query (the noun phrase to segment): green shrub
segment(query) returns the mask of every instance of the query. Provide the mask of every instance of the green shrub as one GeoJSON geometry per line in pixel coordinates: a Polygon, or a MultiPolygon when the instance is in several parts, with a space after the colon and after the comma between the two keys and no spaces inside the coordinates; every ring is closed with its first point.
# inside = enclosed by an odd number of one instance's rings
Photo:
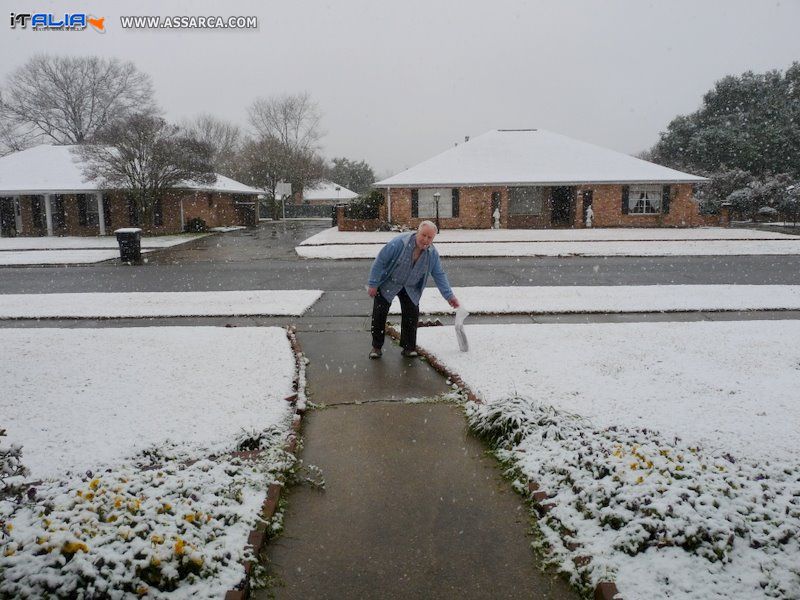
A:
{"type": "Polygon", "coordinates": [[[208,229],[206,222],[201,218],[198,217],[190,219],[186,224],[185,227],[185,232],[206,232],[208,229]]]}

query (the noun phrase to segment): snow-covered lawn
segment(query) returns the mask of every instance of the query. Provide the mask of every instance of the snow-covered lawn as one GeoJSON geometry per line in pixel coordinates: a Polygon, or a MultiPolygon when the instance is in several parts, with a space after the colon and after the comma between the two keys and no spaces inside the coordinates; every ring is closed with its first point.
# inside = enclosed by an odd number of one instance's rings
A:
{"type": "Polygon", "coordinates": [[[420,329],[418,343],[435,354],[487,403],[467,407],[472,425],[498,443],[500,456],[514,465],[521,479],[535,481],[553,496],[555,507],[538,523],[553,561],[588,587],[603,579],[614,579],[626,600],[668,597],[702,599],[740,597],[800,598],[800,540],[800,463],[795,452],[800,442],[800,403],[796,402],[800,381],[799,321],[720,322],[557,325],[466,325],[471,352],[460,354],[452,327],[420,329]],[[587,554],[593,557],[588,566],[576,567],[572,559],[587,554]],[[574,550],[567,542],[578,542],[582,547],[574,550]]]}
{"type": "Polygon", "coordinates": [[[244,576],[242,562],[248,531],[253,528],[268,486],[291,461],[280,449],[291,424],[292,406],[283,399],[292,392],[294,358],[284,330],[276,328],[165,327],[104,329],[5,329],[0,337],[0,416],[0,429],[5,429],[9,438],[0,438],[0,450],[9,443],[23,445],[22,462],[32,469],[29,481],[47,478],[43,483],[22,486],[22,502],[0,496],[0,597],[74,597],[78,589],[89,595],[219,598],[244,576]],[[266,449],[257,461],[242,460],[226,454],[246,446],[266,449]]]}
{"type": "MultiPolygon", "coordinates": [[[[464,243],[477,242],[550,242],[631,241],[686,240],[749,240],[798,239],[790,235],[753,229],[707,228],[658,228],[654,229],[636,228],[551,229],[479,229],[443,230],[436,237],[436,244],[458,242],[464,243]]],[[[333,227],[309,237],[299,245],[321,245],[384,244],[398,234],[397,232],[343,232],[333,227]]]]}
{"type": "MultiPolygon", "coordinates": [[[[524,242],[442,242],[437,238],[435,246],[442,257],[528,257],[551,256],[704,256],[727,255],[800,255],[800,237],[788,235],[786,239],[698,240],[606,241],[556,241],[524,242]]],[[[380,244],[355,244],[343,245],[330,244],[326,245],[299,245],[294,249],[300,257],[322,259],[373,259],[384,245],[380,244]]]]}
{"type": "MultiPolygon", "coordinates": [[[[120,258],[118,243],[115,236],[84,237],[80,236],[54,237],[30,237],[0,238],[0,266],[50,265],[89,264],[120,258]]],[[[180,234],[174,235],[142,237],[142,254],[158,249],[170,247],[189,242],[204,237],[209,234],[180,234]]]]}
{"type": "Polygon", "coordinates": [[[76,293],[58,294],[0,294],[0,318],[113,318],[136,317],[204,316],[266,315],[276,316],[300,316],[323,295],[321,290],[252,290],[246,291],[193,292],[76,293]]]}
{"type": "MultiPolygon", "coordinates": [[[[23,251],[8,251],[0,252],[0,266],[51,265],[71,265],[96,263],[119,258],[120,254],[119,250],[27,250],[23,251]]],[[[150,249],[142,249],[143,254],[153,251],[150,249]]]]}
{"type": "MultiPolygon", "coordinates": [[[[800,286],[782,285],[655,285],[651,286],[540,286],[518,287],[464,287],[453,289],[463,307],[472,314],[491,313],[498,314],[595,313],[762,310],[800,310],[800,286]]],[[[424,314],[445,314],[455,312],[435,289],[430,289],[423,295],[419,311],[424,314]]],[[[400,314],[400,302],[395,298],[391,308],[391,314],[400,314]]]]}
{"type": "MultiPolygon", "coordinates": [[[[60,250],[118,249],[118,243],[114,235],[106,236],[69,236],[59,237],[55,236],[43,237],[0,237],[0,252],[11,251],[60,250]]],[[[142,237],[141,242],[142,248],[152,249],[169,247],[189,242],[204,237],[209,234],[185,234],[142,237]]]]}

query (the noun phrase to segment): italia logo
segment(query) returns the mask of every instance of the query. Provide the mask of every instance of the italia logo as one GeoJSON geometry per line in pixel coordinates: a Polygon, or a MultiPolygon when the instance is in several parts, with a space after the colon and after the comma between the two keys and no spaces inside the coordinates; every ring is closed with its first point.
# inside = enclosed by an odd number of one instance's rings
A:
{"type": "Polygon", "coordinates": [[[89,26],[99,33],[105,33],[105,17],[96,17],[83,13],[68,13],[56,15],[52,13],[12,13],[10,15],[10,29],[27,29],[30,24],[30,30],[37,31],[59,30],[76,31],[86,30],[89,26]]]}

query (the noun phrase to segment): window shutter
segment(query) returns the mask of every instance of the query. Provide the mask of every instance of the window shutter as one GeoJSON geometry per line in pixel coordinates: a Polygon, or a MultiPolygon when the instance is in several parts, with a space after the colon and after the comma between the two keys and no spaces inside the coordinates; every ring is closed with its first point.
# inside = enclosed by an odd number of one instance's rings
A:
{"type": "Polygon", "coordinates": [[[88,226],[87,209],[87,195],[81,194],[77,196],[78,202],[78,206],[79,224],[82,226],[88,226]]]}
{"type": "Polygon", "coordinates": [[[460,192],[459,188],[453,188],[452,191],[452,217],[459,217],[460,192]]]}
{"type": "Polygon", "coordinates": [[[411,189],[411,214],[412,218],[418,218],[419,208],[418,189],[411,189]]]}
{"type": "Polygon", "coordinates": [[[621,203],[622,214],[629,214],[629,186],[623,184],[622,189],[622,196],[621,203]]]}
{"type": "Polygon", "coordinates": [[[671,186],[665,185],[662,192],[662,210],[663,214],[668,214],[670,206],[670,200],[671,186]]]}

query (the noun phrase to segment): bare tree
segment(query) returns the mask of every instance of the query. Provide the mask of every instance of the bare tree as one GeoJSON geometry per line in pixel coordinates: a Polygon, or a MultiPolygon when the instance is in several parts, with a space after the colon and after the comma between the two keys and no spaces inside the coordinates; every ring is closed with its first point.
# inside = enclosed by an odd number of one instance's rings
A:
{"type": "Polygon", "coordinates": [[[103,188],[127,190],[134,200],[139,221],[145,228],[153,223],[154,208],[166,191],[191,182],[209,184],[216,180],[211,162],[212,151],[209,145],[181,134],[181,129],[152,114],[138,114],[110,124],[96,135],[95,143],[80,146],[76,151],[84,162],[84,175],[87,179],[99,182],[103,188]]]}
{"type": "Polygon", "coordinates": [[[276,137],[266,136],[255,140],[250,140],[245,143],[240,154],[240,164],[243,172],[242,176],[249,184],[266,191],[268,198],[275,200],[277,184],[291,179],[291,156],[285,147],[276,137]]]}
{"type": "Polygon", "coordinates": [[[134,64],[113,58],[87,57],[69,57],[36,55],[9,76],[0,100],[0,119],[30,143],[44,140],[62,144],[79,144],[89,140],[111,122],[124,118],[135,112],[149,112],[155,109],[152,86],[149,76],[138,71],[134,64]]]}
{"type": "MultiPolygon", "coordinates": [[[[9,153],[23,150],[31,145],[31,143],[20,130],[20,129],[8,120],[3,118],[0,114],[0,157],[9,153]]],[[[0,103],[2,103],[2,98],[0,93],[0,103]]]]}
{"type": "Polygon", "coordinates": [[[305,187],[318,181],[325,176],[326,166],[323,159],[312,150],[293,149],[272,135],[245,142],[240,158],[242,173],[241,177],[254,186],[265,190],[270,200],[276,200],[276,189],[279,182],[290,182],[295,193],[301,194],[305,187]]]}
{"type": "Polygon", "coordinates": [[[212,149],[212,162],[215,172],[234,178],[239,177],[241,172],[238,162],[238,154],[242,147],[243,139],[241,128],[235,124],[223,120],[209,114],[202,114],[191,120],[184,121],[181,125],[187,135],[197,140],[208,144],[212,149]]]}
{"type": "Polygon", "coordinates": [[[288,148],[302,151],[318,149],[318,143],[325,133],[320,129],[321,113],[318,106],[307,92],[293,95],[278,95],[267,98],[257,98],[248,109],[249,121],[259,137],[274,137],[288,148]]]}

